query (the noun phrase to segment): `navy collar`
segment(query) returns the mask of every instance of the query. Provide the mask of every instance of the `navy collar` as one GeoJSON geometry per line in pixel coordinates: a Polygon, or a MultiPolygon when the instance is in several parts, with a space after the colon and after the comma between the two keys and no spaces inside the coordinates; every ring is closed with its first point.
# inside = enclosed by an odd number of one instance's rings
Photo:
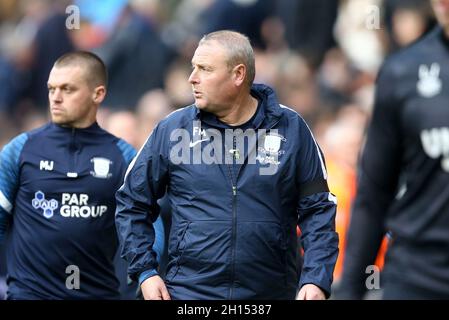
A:
{"type": "MultiPolygon", "coordinates": [[[[263,84],[253,84],[250,94],[258,100],[258,106],[255,115],[246,123],[239,127],[243,127],[257,129],[264,124],[269,127],[275,124],[281,116],[281,110],[273,89],[263,84]]],[[[206,112],[196,108],[196,119],[199,119],[209,125],[215,127],[226,129],[232,127],[218,120],[214,114],[206,112]]]]}
{"type": "Polygon", "coordinates": [[[68,127],[62,126],[53,122],[51,122],[50,126],[55,130],[61,132],[80,132],[87,133],[96,132],[100,129],[101,129],[97,122],[95,122],[89,126],[85,128],[78,128],[68,127]]]}

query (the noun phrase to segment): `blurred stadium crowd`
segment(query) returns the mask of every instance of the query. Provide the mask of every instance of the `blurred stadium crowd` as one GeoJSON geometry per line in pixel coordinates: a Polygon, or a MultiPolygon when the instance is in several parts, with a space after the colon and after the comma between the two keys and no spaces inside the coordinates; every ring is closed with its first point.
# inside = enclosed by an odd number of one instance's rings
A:
{"type": "Polygon", "coordinates": [[[356,166],[358,153],[363,142],[365,126],[370,116],[375,78],[380,65],[386,55],[409,44],[421,36],[434,25],[433,17],[427,0],[166,0],[110,0],[98,1],[76,0],[0,0],[0,148],[18,133],[37,127],[48,121],[47,108],[47,77],[54,61],[63,53],[77,49],[90,50],[98,54],[106,63],[109,73],[108,95],[99,114],[100,126],[140,148],[156,123],[171,111],[194,102],[188,80],[191,67],[190,60],[198,40],[203,34],[220,29],[233,29],[248,35],[256,49],[256,82],[262,82],[274,87],[282,103],[295,109],[307,120],[326,156],[330,188],[338,196],[337,229],[340,235],[340,255],[335,272],[336,286],[340,277],[351,204],[356,190],[356,166]],[[65,24],[70,15],[66,10],[71,5],[77,5],[80,15],[80,29],[68,29],[65,24]],[[380,19],[378,29],[375,20],[380,19]]]}

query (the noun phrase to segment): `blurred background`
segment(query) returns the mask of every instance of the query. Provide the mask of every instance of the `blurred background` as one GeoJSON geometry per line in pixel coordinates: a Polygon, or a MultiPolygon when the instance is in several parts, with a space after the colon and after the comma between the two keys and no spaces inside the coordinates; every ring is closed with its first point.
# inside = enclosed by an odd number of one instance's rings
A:
{"type": "MultiPolygon", "coordinates": [[[[378,69],[385,56],[410,44],[432,28],[435,21],[428,0],[155,0],[0,0],[0,148],[17,134],[41,126],[49,120],[47,109],[47,78],[53,63],[61,54],[77,49],[94,51],[105,61],[109,72],[108,94],[99,113],[99,125],[140,149],[156,123],[173,110],[192,103],[193,99],[188,78],[191,68],[190,61],[199,39],[206,33],[221,29],[230,29],[242,32],[250,38],[256,53],[256,81],[275,87],[280,102],[298,111],[310,125],[326,157],[331,191],[338,196],[337,229],[340,235],[340,253],[335,272],[335,284],[338,288],[344,254],[346,230],[348,226],[351,206],[356,190],[356,167],[359,151],[363,143],[365,127],[371,113],[374,85],[378,69]],[[79,9],[79,28],[67,28],[66,23],[76,27],[76,18],[72,15],[79,9]]],[[[4,257],[0,249],[0,278],[4,273],[4,257]]],[[[0,281],[0,299],[5,289],[4,282],[0,281]]],[[[382,253],[377,263],[382,266],[382,253]]]]}

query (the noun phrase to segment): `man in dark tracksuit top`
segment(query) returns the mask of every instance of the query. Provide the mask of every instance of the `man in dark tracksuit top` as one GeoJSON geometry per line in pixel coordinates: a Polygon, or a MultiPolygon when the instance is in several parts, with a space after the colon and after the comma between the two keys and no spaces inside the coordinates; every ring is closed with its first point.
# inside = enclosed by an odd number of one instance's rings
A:
{"type": "Polygon", "coordinates": [[[94,54],[79,52],[68,54],[58,59],[50,74],[48,85],[52,122],[38,129],[19,135],[4,147],[0,155],[0,240],[7,236],[7,278],[9,299],[120,299],[118,288],[119,282],[114,270],[113,260],[118,244],[114,218],[115,210],[115,193],[122,183],[127,166],[135,155],[135,151],[130,145],[101,129],[96,122],[96,111],[105,94],[106,72],[103,64],[94,54]]]}
{"type": "Polygon", "coordinates": [[[279,104],[272,89],[263,85],[252,85],[254,77],[254,58],[252,49],[246,37],[236,32],[220,31],[205,36],[201,41],[192,60],[193,70],[189,80],[194,90],[195,104],[175,112],[159,123],[138,155],[117,194],[117,208],[116,221],[123,244],[123,255],[130,264],[129,271],[131,278],[139,279],[144,297],[148,299],[294,299],[299,289],[297,299],[324,299],[329,296],[334,266],[338,251],[338,237],[334,229],[336,200],[327,187],[327,175],[322,154],[304,120],[295,112],[279,104]],[[149,221],[155,221],[159,211],[156,201],[167,192],[172,209],[172,225],[169,240],[169,259],[164,283],[158,275],[153,243],[155,234],[149,221]],[[296,228],[299,223],[302,230],[302,241],[305,253],[301,277],[298,278],[296,262],[297,246],[296,228]]]}
{"type": "Polygon", "coordinates": [[[387,231],[390,238],[390,245],[387,253],[384,272],[380,278],[385,299],[402,299],[449,298],[449,60],[449,0],[432,2],[440,25],[423,39],[389,58],[384,64],[378,76],[374,112],[360,166],[359,186],[349,230],[340,298],[360,299],[366,291],[365,282],[371,272],[365,273],[368,266],[373,264],[382,238],[387,231]]]}

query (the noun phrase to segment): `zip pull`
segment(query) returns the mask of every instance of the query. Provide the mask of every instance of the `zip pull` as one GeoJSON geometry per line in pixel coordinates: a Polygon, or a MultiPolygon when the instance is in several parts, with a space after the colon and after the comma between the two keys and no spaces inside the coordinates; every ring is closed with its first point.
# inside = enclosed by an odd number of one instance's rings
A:
{"type": "Polygon", "coordinates": [[[232,154],[235,160],[239,160],[240,158],[240,156],[239,149],[230,149],[229,152],[230,153],[232,154]]]}
{"type": "Polygon", "coordinates": [[[237,193],[237,190],[235,186],[232,186],[233,194],[235,197],[237,193]]]}

